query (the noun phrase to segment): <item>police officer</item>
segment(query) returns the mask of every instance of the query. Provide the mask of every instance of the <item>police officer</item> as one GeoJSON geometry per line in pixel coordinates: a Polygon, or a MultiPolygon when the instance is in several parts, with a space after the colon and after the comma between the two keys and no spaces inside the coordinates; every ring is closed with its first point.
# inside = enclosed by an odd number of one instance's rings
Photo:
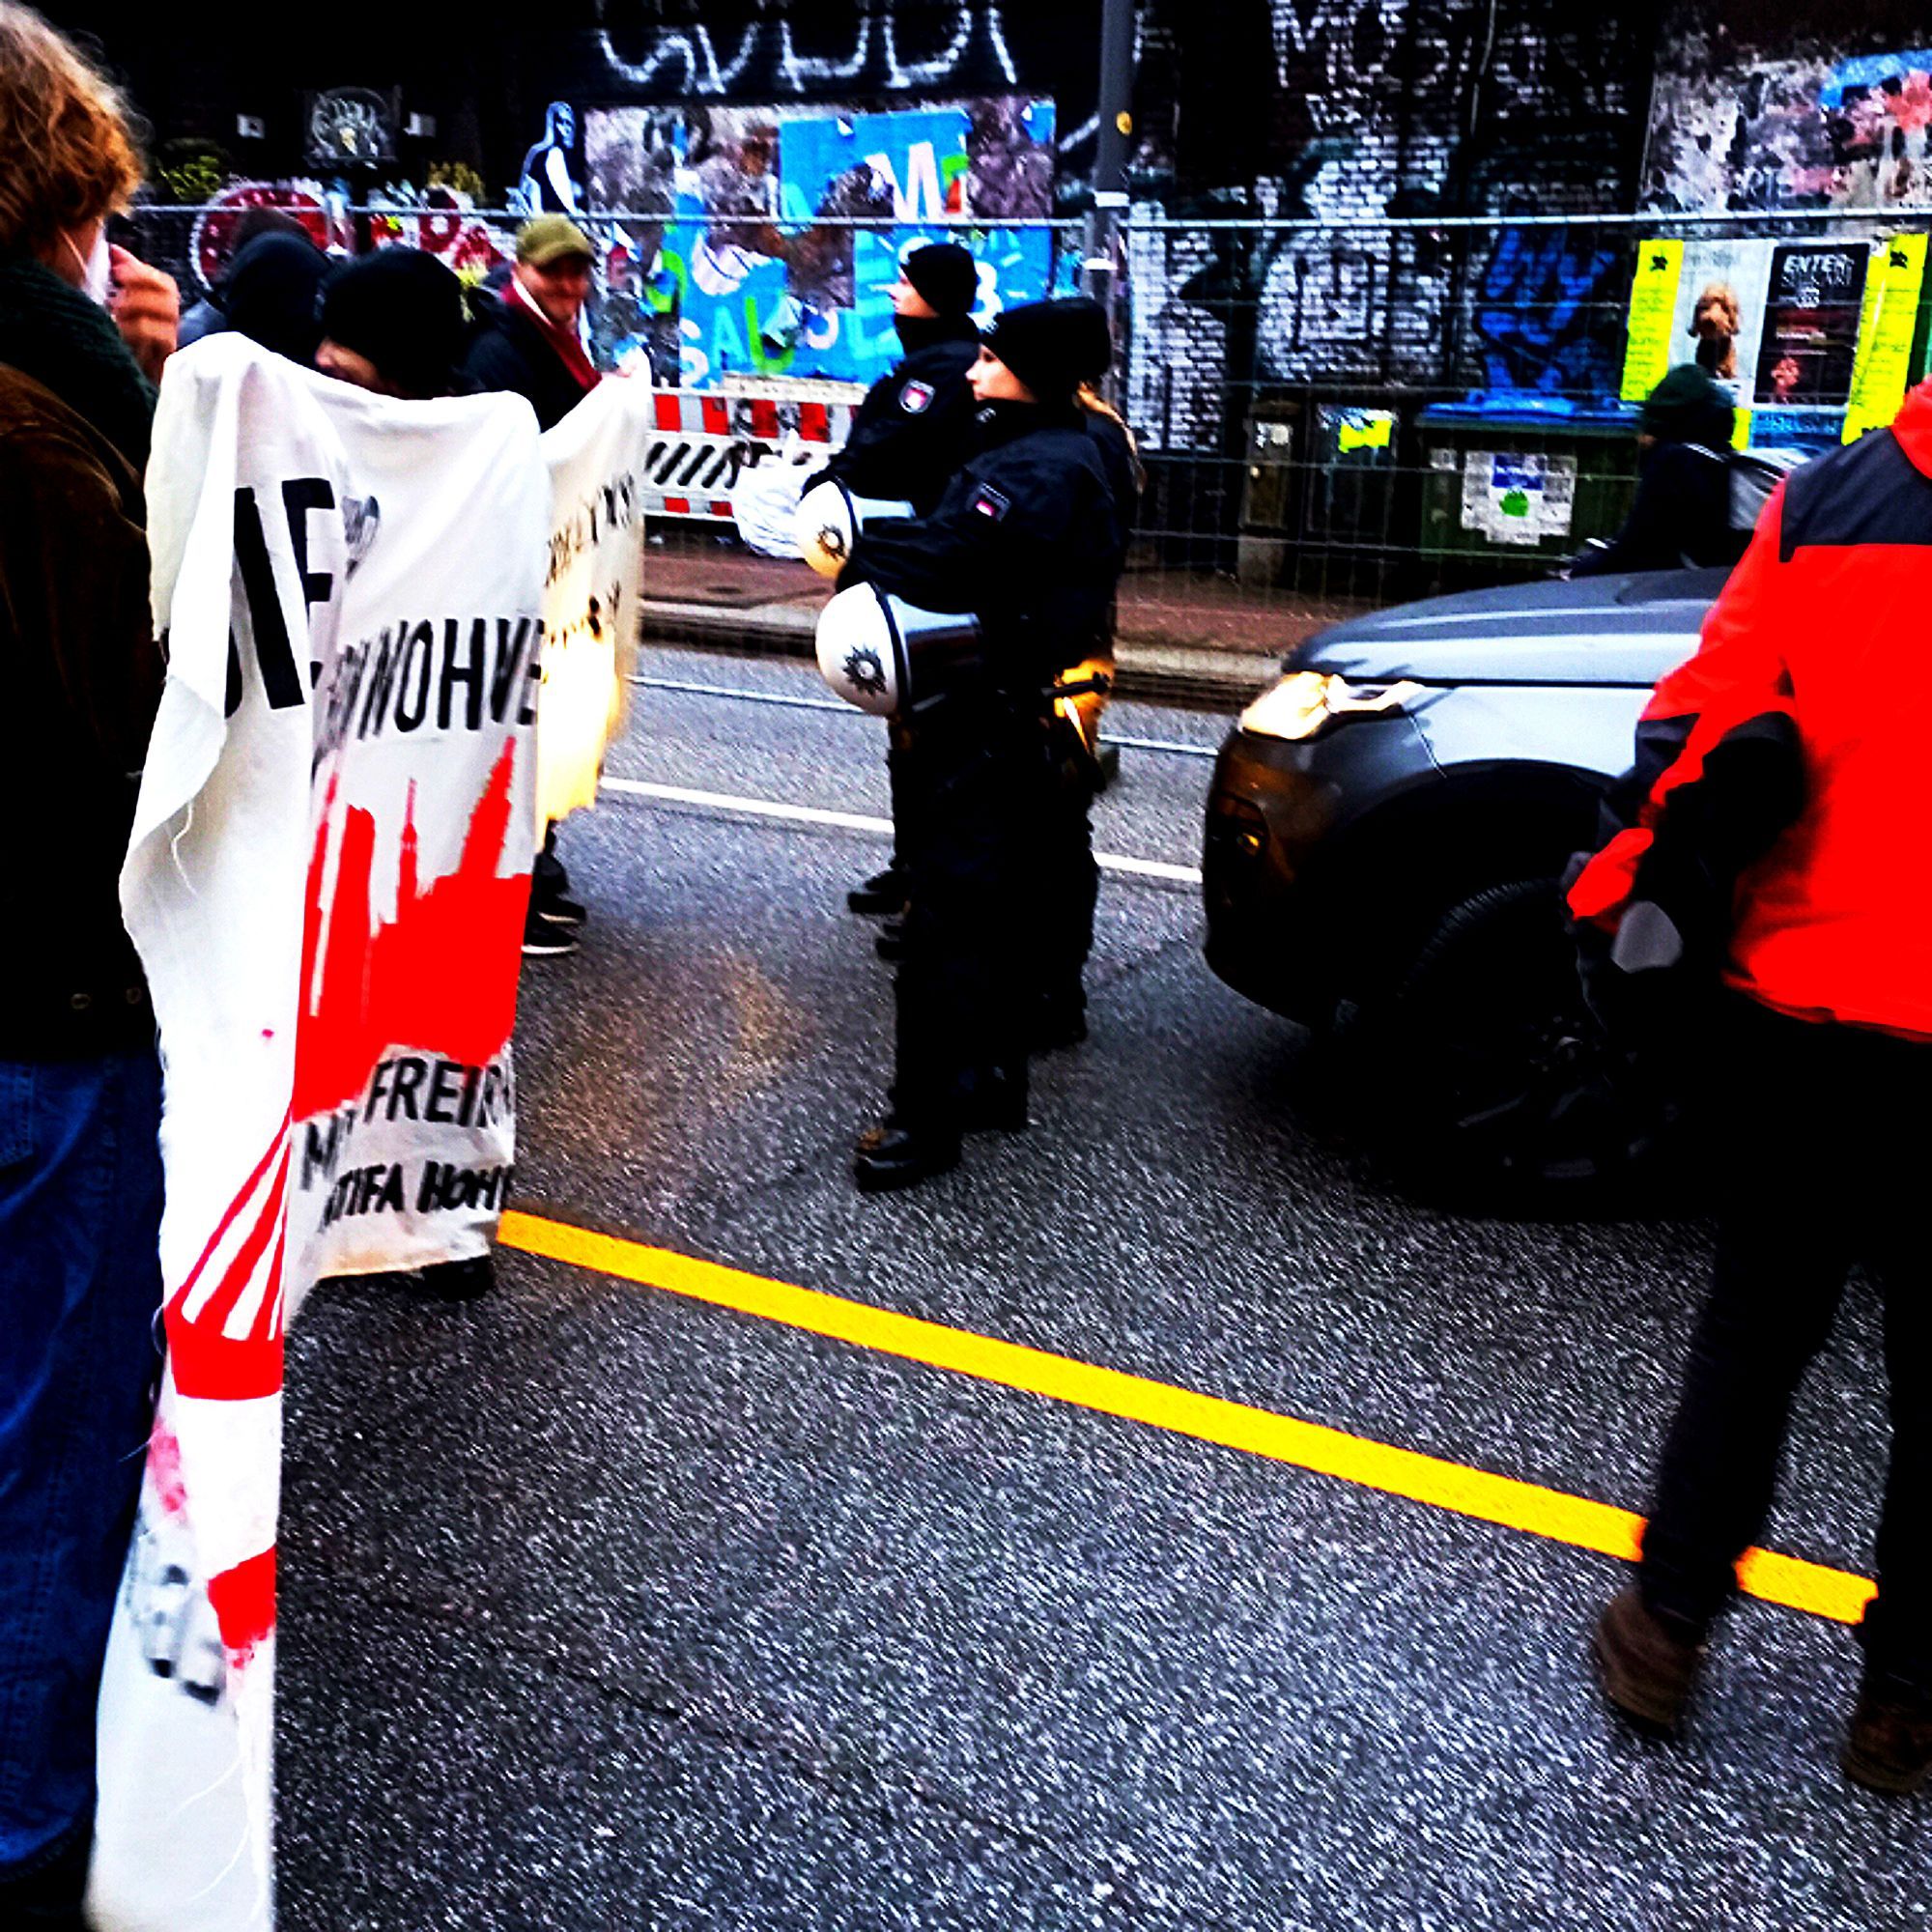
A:
{"type": "Polygon", "coordinates": [[[896,1071],[888,1119],[860,1143],[854,1175],[863,1191],[907,1186],[957,1163],[962,1132],[982,1126],[1024,1126],[1030,1006],[1037,986],[1026,879],[1033,838],[1050,801],[1052,691],[1070,638],[1093,638],[1103,625],[1122,554],[1120,524],[1101,457],[1074,400],[1090,341],[1074,304],[1042,301],[1006,311],[998,318],[969,377],[979,408],[973,453],[927,518],[876,522],[861,534],[839,584],[869,582],[924,610],[974,612],[982,630],[981,655],[920,719],[919,754],[910,771],[918,837],[909,854],[906,948],[895,981],[896,1071]]]}
{"type": "MultiPolygon", "coordinates": [[[[912,250],[889,292],[895,308],[895,327],[905,354],[893,370],[872,385],[858,410],[848,440],[813,481],[833,479],[858,497],[911,503],[917,515],[928,515],[966,456],[976,405],[966,378],[979,353],[979,333],[969,317],[977,299],[978,270],[974,256],[956,243],[934,243],[912,250]]],[[[905,901],[905,762],[912,754],[909,731],[896,722],[892,728],[888,766],[893,783],[895,848],[893,863],[847,894],[853,912],[896,914],[905,901]]]]}
{"type": "MultiPolygon", "coordinates": [[[[1037,1052],[1073,1045],[1087,1037],[1084,970],[1092,946],[1099,875],[1093,852],[1092,805],[1104,782],[1097,729],[1114,676],[1114,615],[1111,601],[1098,631],[1065,639],[1064,669],[1049,733],[1051,763],[1050,811],[1043,820],[1033,871],[1038,970],[1037,1002],[1030,1025],[1030,1043],[1037,1052]]],[[[1082,381],[1075,399],[1105,471],[1122,541],[1134,523],[1143,477],[1134,437],[1122,418],[1097,392],[1112,362],[1111,333],[1101,305],[1083,297],[1065,303],[1071,326],[1081,329],[1082,381]]]]}

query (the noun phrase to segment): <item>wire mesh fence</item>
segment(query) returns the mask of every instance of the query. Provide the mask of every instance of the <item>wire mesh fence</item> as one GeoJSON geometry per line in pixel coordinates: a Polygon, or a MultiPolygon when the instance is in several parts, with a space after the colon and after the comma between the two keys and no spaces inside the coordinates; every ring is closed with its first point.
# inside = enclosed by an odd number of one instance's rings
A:
{"type": "MultiPolygon", "coordinates": [[[[1738,446],[1821,449],[1887,420],[1926,366],[1931,301],[1924,231],[1841,213],[1483,217],[1357,221],[1188,219],[1135,208],[1100,256],[1088,221],[922,224],[824,216],[786,229],[758,208],[680,216],[666,209],[594,211],[577,216],[597,246],[594,343],[600,360],[675,386],[827,400],[848,395],[895,356],[886,282],[906,244],[949,232],[981,256],[982,293],[991,305],[1076,289],[1101,270],[1119,328],[1113,394],[1140,440],[1148,475],[1122,596],[1122,626],[1177,641],[1274,652],[1336,616],[1435,591],[1550,575],[1582,545],[1620,528],[1636,487],[1640,402],[1674,364],[1698,359],[1735,399],[1738,446]]],[[[290,191],[260,191],[286,204],[320,244],[342,253],[396,244],[430,249],[472,282],[507,275],[518,213],[470,209],[447,192],[412,205],[354,208],[290,191]]],[[[137,212],[132,244],[178,275],[187,301],[218,283],[247,200],[137,212]]]]}

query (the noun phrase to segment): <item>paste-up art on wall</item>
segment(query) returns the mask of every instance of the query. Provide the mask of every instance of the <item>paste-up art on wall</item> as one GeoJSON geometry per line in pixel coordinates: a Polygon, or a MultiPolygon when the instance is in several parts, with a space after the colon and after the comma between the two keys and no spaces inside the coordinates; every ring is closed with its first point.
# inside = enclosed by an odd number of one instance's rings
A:
{"type": "Polygon", "coordinates": [[[926,240],[959,239],[980,258],[979,320],[1047,293],[1055,269],[1051,230],[1015,224],[1052,213],[1054,111],[1050,100],[995,98],[875,114],[831,108],[619,108],[586,114],[585,156],[591,208],[633,213],[602,234],[605,292],[596,325],[599,350],[619,366],[647,355],[660,378],[696,388],[731,375],[784,374],[870,383],[899,357],[888,290],[903,253],[926,240]],[[940,224],[978,217],[965,231],[940,224]]]}

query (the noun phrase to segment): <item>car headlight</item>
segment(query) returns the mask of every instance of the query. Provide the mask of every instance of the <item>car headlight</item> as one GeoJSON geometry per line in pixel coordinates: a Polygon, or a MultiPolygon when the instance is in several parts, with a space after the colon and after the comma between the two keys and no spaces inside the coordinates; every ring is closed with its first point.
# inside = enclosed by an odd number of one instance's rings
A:
{"type": "Polygon", "coordinates": [[[1248,705],[1239,718],[1240,728],[1255,734],[1292,741],[1310,739],[1338,717],[1396,713],[1425,689],[1410,679],[1383,685],[1352,683],[1339,676],[1314,671],[1297,671],[1290,674],[1248,705]]]}

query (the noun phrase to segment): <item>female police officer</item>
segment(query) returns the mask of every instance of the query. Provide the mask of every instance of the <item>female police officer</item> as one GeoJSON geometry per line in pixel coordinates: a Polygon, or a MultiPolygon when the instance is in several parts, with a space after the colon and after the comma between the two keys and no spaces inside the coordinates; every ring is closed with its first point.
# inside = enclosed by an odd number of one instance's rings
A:
{"type": "Polygon", "coordinates": [[[983,634],[980,657],[950,682],[943,701],[920,711],[919,839],[911,856],[905,950],[896,979],[896,1072],[887,1120],[860,1142],[854,1176],[864,1191],[908,1186],[956,1164],[962,1132],[983,1125],[1025,1125],[1027,1034],[1037,973],[1026,951],[1037,923],[1028,885],[1028,840],[1050,804],[1049,695],[1069,637],[1100,633],[1122,559],[1122,537],[1104,466],[1073,399],[1092,348],[1086,319],[1072,303],[1037,302],[1002,313],[969,377],[979,406],[974,451],[928,517],[872,524],[861,535],[839,585],[867,582],[926,610],[974,613],[983,634]]]}

